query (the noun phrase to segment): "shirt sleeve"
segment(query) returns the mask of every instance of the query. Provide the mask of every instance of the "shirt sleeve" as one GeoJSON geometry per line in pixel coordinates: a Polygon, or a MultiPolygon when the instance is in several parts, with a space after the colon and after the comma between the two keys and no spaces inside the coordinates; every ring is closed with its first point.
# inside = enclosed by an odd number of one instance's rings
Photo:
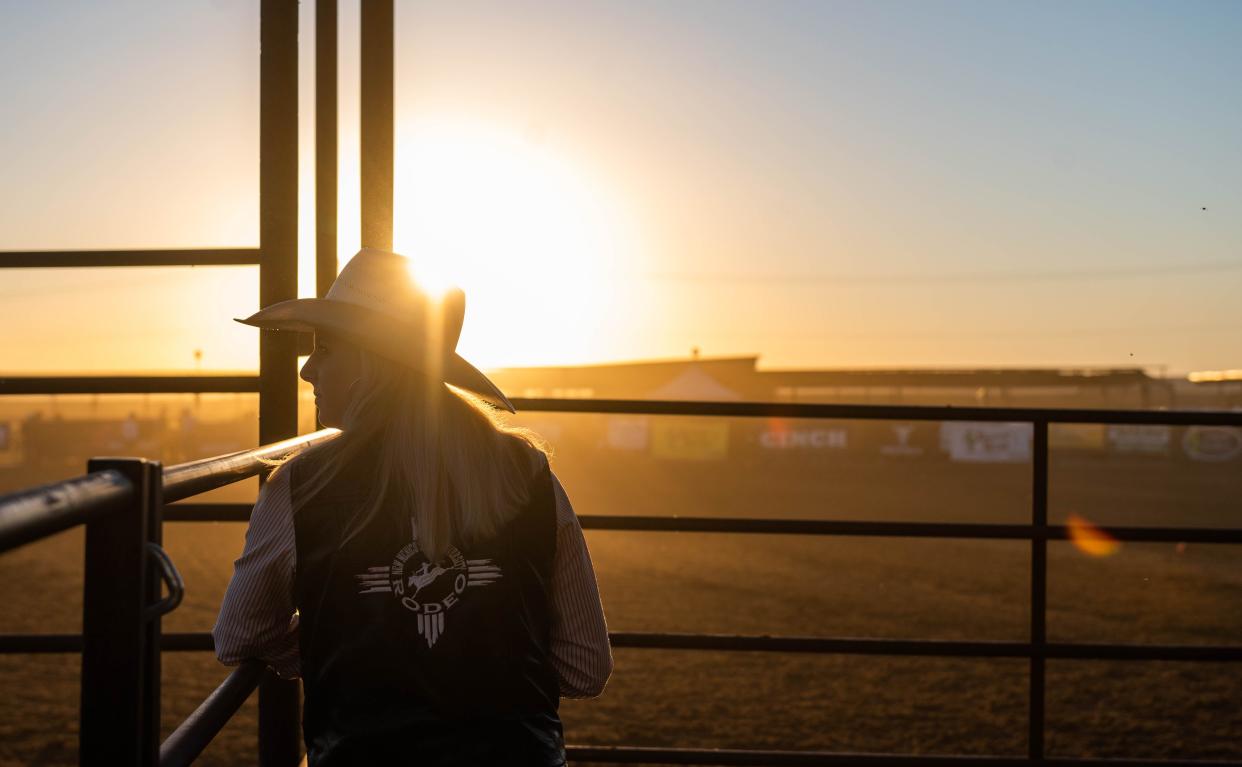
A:
{"type": "Polygon", "coordinates": [[[297,678],[300,674],[300,661],[298,653],[298,621],[293,598],[293,583],[296,552],[288,471],[278,470],[264,485],[251,515],[242,554],[234,563],[234,573],[228,585],[216,623],[212,630],[216,656],[225,665],[236,665],[247,659],[258,659],[267,663],[283,678],[297,678]]]}
{"type": "Polygon", "coordinates": [[[582,529],[563,486],[553,473],[557,518],[557,537],[551,586],[551,647],[552,661],[558,673],[562,697],[570,698],[598,697],[602,693],[614,667],[606,622],[591,559],[582,529]]]}

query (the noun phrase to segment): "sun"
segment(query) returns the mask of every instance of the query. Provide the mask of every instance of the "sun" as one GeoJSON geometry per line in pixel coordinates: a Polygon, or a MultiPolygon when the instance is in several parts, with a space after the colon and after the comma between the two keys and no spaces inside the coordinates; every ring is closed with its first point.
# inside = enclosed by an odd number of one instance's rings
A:
{"type": "Polygon", "coordinates": [[[567,157],[529,137],[478,124],[421,120],[399,129],[394,184],[394,249],[414,261],[414,269],[443,285],[461,286],[467,297],[466,321],[458,351],[480,367],[544,364],[607,357],[600,348],[620,326],[627,299],[625,281],[617,277],[634,254],[633,229],[614,192],[567,157]]]}

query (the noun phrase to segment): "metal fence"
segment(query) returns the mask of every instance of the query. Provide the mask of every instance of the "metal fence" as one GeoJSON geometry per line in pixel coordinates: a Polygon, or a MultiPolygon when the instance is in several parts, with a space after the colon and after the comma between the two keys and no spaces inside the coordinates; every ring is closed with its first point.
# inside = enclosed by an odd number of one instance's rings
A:
{"type": "MultiPolygon", "coordinates": [[[[176,608],[185,593],[181,577],[161,546],[165,505],[255,475],[265,467],[261,459],[296,451],[336,433],[327,430],[251,450],[165,468],[158,462],[140,458],[93,458],[84,476],[0,496],[0,553],[82,524],[86,525],[82,635],[0,635],[0,653],[81,653],[79,762],[84,765],[189,764],[262,678],[263,669],[252,663],[238,670],[210,700],[210,713],[195,716],[159,747],[161,651],[171,649],[160,629],[160,617],[176,608]],[[228,713],[223,704],[248,682],[253,682],[228,713]],[[225,716],[208,735],[212,713],[225,716]],[[170,591],[161,599],[161,581],[170,591]]],[[[281,735],[294,738],[293,760],[297,761],[297,722],[260,736],[266,743],[281,735]]]]}
{"type": "MultiPolygon", "coordinates": [[[[252,476],[263,470],[260,458],[284,454],[332,434],[328,430],[242,452],[161,469],[158,463],[140,459],[94,459],[85,476],[0,498],[0,552],[83,522],[88,526],[83,635],[0,636],[0,652],[83,652],[81,764],[190,764],[262,680],[273,678],[256,662],[243,664],[157,749],[159,698],[159,651],[211,651],[210,633],[160,634],[158,617],[180,601],[180,579],[159,546],[162,521],[245,521],[251,509],[246,504],[166,504],[252,476]],[[170,597],[160,600],[160,579],[170,586],[170,597]]],[[[1066,423],[1242,426],[1242,413],[865,406],[799,404],[517,399],[519,411],[705,416],[888,420],[1023,422],[1033,425],[1030,524],[984,524],[582,515],[585,529],[1028,540],[1031,544],[1030,635],[1027,641],[950,641],[633,632],[612,632],[613,647],[694,650],[827,653],[982,658],[1026,658],[1029,662],[1028,753],[1023,757],[942,756],[788,751],[569,746],[570,759],[587,762],[722,765],[1083,765],[1135,763],[1131,760],[1051,758],[1045,755],[1045,662],[1050,658],[1117,660],[1240,661],[1242,646],[1076,643],[1049,643],[1046,639],[1047,541],[1069,539],[1068,528],[1047,523],[1048,431],[1051,424],[1066,423]]],[[[260,717],[260,764],[287,766],[300,759],[299,724],[285,706],[260,717]]],[[[1108,527],[1104,531],[1120,540],[1242,544],[1242,528],[1108,527]]],[[[1151,765],[1209,764],[1192,760],[1144,760],[1151,765]]],[[[1242,762],[1212,761],[1217,765],[1242,766],[1242,762]]]]}

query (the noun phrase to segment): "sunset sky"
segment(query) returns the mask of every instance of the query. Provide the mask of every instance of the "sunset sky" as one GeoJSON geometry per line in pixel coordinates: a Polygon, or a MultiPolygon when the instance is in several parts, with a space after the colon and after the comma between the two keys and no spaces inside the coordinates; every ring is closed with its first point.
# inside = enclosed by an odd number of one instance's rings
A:
{"type": "MultiPolygon", "coordinates": [[[[397,1],[397,249],[449,271],[466,289],[469,305],[459,351],[482,368],[682,357],[696,345],[705,356],[758,354],[760,368],[1141,366],[1171,372],[1242,367],[1242,2],[809,2],[643,1],[501,3],[397,1]]],[[[0,4],[0,250],[255,246],[258,242],[259,0],[69,2],[0,4]]],[[[258,332],[231,321],[257,309],[257,270],[246,268],[0,271],[0,373],[193,370],[196,348],[206,371],[256,368],[258,332]]],[[[357,248],[357,2],[341,2],[341,255],[357,248]]],[[[303,212],[313,213],[313,3],[302,2],[303,212]]],[[[313,231],[303,226],[301,291],[313,294],[313,231]]]]}

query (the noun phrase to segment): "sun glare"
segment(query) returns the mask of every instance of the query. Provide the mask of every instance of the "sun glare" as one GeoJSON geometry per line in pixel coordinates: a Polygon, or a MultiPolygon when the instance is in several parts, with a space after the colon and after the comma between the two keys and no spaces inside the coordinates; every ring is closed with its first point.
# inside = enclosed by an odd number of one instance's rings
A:
{"type": "Polygon", "coordinates": [[[416,122],[400,132],[396,167],[394,249],[411,257],[416,280],[461,287],[467,295],[466,327],[459,350],[482,367],[567,361],[591,357],[593,347],[604,343],[622,302],[624,287],[609,275],[632,255],[631,228],[609,191],[560,154],[537,141],[476,125],[439,122],[416,122]]]}
{"type": "MultiPolygon", "coordinates": [[[[456,284],[443,267],[441,262],[431,258],[416,258],[410,257],[408,268],[411,279],[429,295],[434,299],[439,300],[449,288],[456,284]]],[[[398,248],[398,252],[402,251],[398,248]]]]}

